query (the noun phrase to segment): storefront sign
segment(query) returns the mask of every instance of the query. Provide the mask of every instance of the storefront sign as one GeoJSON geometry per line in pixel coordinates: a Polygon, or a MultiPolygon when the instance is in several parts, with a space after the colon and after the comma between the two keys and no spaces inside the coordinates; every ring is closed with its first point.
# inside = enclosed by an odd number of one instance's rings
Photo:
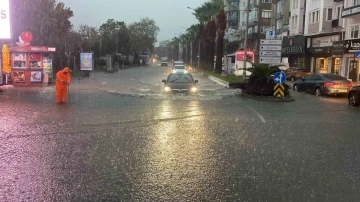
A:
{"type": "Polygon", "coordinates": [[[360,14],[360,5],[355,5],[357,6],[347,7],[349,8],[344,8],[342,12],[342,18],[343,18],[355,15],[360,14]]]}
{"type": "Polygon", "coordinates": [[[25,77],[25,72],[23,71],[14,71],[13,73],[14,77],[14,81],[20,83],[24,83],[26,82],[25,77]]]}
{"type": "Polygon", "coordinates": [[[345,40],[344,43],[344,52],[346,53],[351,52],[355,52],[356,50],[360,50],[360,39],[355,39],[351,40],[345,40]]]}
{"type": "Polygon", "coordinates": [[[333,56],[336,57],[342,57],[344,53],[344,42],[342,41],[336,41],[338,42],[333,42],[332,51],[333,56]]]}
{"type": "Polygon", "coordinates": [[[310,53],[315,54],[327,54],[331,53],[331,47],[319,47],[315,48],[310,48],[309,51],[310,53]]]}
{"type": "Polygon", "coordinates": [[[323,47],[331,47],[333,42],[341,40],[340,39],[340,35],[333,35],[331,36],[326,36],[322,37],[312,38],[312,42],[311,46],[312,48],[323,47]]]}
{"type": "Polygon", "coordinates": [[[9,4],[9,0],[1,0],[0,3],[0,39],[9,39],[11,38],[10,27],[10,13],[9,4]]]}
{"type": "Polygon", "coordinates": [[[282,48],[282,53],[285,54],[303,54],[305,53],[305,49],[306,37],[302,36],[298,36],[300,37],[289,38],[285,38],[283,39],[282,48]]]}
{"type": "Polygon", "coordinates": [[[42,78],[42,71],[31,71],[30,76],[30,82],[41,82],[42,78]]]}
{"type": "Polygon", "coordinates": [[[53,73],[52,64],[52,59],[49,57],[43,57],[43,65],[44,73],[47,74],[51,74],[53,73]]]}
{"type": "Polygon", "coordinates": [[[84,71],[89,71],[93,70],[93,53],[91,52],[81,52],[80,55],[80,69],[84,71]]]}

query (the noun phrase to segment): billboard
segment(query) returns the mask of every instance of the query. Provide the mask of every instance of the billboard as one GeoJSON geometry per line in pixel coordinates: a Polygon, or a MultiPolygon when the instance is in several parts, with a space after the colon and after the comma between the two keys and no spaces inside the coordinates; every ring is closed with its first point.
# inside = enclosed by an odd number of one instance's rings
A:
{"type": "Polygon", "coordinates": [[[10,39],[11,36],[10,31],[10,17],[9,4],[9,0],[1,0],[0,3],[0,28],[1,26],[0,33],[0,39],[10,39]]]}
{"type": "Polygon", "coordinates": [[[80,55],[80,70],[86,71],[90,71],[93,70],[94,66],[93,59],[93,53],[91,52],[81,52],[80,55]]]}

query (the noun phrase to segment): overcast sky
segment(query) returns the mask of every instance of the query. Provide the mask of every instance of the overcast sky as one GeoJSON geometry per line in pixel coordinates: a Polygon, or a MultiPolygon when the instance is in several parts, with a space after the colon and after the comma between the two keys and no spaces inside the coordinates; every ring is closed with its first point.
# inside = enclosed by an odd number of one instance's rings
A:
{"type": "Polygon", "coordinates": [[[66,6],[71,8],[74,12],[74,16],[71,20],[76,29],[80,23],[98,27],[109,19],[113,19],[123,21],[128,24],[129,23],[137,21],[143,17],[148,17],[154,19],[157,25],[160,29],[160,32],[158,36],[158,42],[161,41],[171,39],[176,35],[186,32],[182,27],[188,28],[191,25],[197,23],[196,18],[192,15],[193,11],[186,8],[189,7],[196,8],[207,0],[58,0],[65,3],[66,6]]]}

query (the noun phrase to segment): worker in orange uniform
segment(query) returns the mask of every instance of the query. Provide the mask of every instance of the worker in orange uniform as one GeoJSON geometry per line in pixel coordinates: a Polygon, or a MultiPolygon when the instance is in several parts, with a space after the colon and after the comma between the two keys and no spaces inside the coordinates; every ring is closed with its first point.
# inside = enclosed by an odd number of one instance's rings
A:
{"type": "Polygon", "coordinates": [[[69,71],[68,67],[66,67],[58,72],[57,71],[56,78],[56,103],[66,103],[66,102],[68,87],[70,84],[70,80],[71,80],[69,71]]]}

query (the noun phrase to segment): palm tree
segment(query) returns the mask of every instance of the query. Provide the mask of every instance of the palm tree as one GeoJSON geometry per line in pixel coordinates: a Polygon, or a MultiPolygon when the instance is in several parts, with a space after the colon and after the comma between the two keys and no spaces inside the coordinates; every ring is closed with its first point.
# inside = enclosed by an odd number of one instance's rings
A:
{"type": "Polygon", "coordinates": [[[217,47],[216,62],[215,72],[220,73],[222,72],[222,61],[224,45],[224,38],[226,26],[226,15],[224,9],[220,9],[220,10],[217,16],[217,24],[216,22],[217,28],[217,34],[218,32],[217,41],[217,47]]]}

